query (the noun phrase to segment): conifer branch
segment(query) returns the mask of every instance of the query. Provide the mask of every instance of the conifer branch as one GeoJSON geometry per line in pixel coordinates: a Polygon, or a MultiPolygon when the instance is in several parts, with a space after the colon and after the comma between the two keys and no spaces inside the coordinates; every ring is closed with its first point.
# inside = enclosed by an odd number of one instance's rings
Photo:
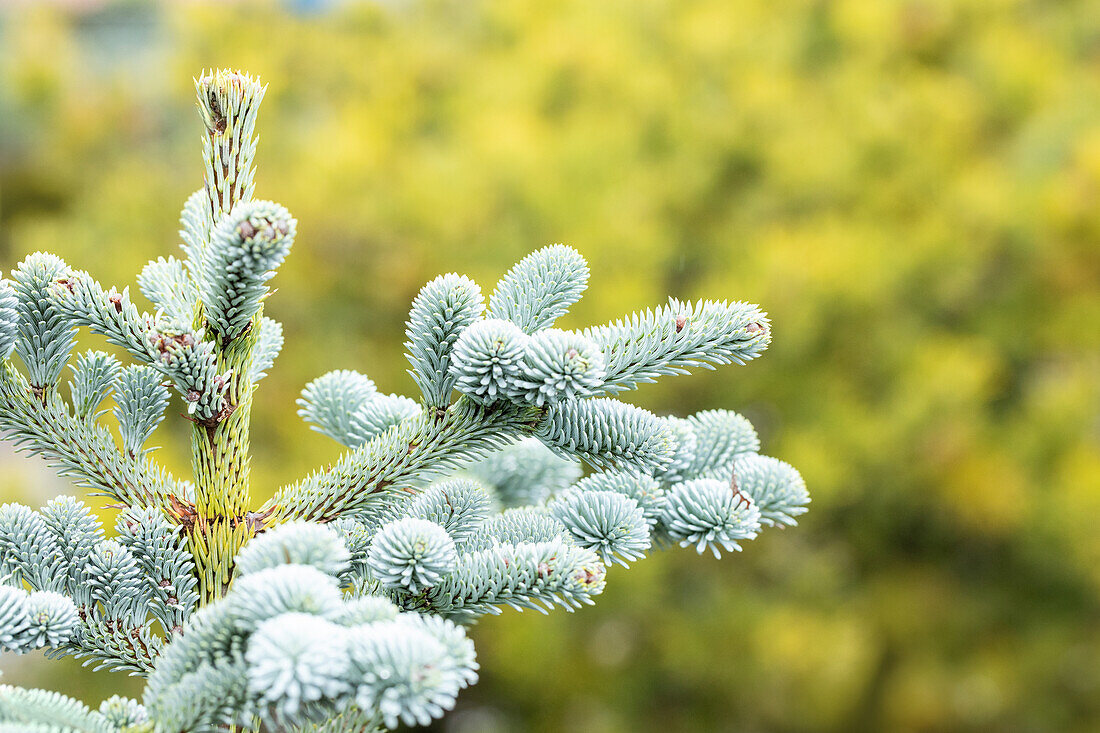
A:
{"type": "Polygon", "coordinates": [[[64,476],[71,476],[76,482],[127,506],[144,507],[153,506],[168,512],[174,500],[185,502],[194,489],[188,482],[178,481],[148,458],[131,459],[120,452],[108,430],[99,424],[76,418],[55,391],[38,394],[24,378],[5,363],[0,365],[0,429],[18,448],[43,457],[64,476]]]}
{"type": "Polygon", "coordinates": [[[443,715],[478,674],[473,645],[461,625],[506,609],[580,609],[604,590],[607,565],[639,561],[649,550],[678,544],[702,552],[736,551],[768,527],[793,525],[810,500],[801,476],[790,464],[758,453],[760,441],[748,419],[727,410],[708,410],[686,418],[662,417],[609,396],[665,375],[757,357],[772,338],[766,316],[754,305],[721,301],[678,302],[579,332],[552,327],[588,287],[589,267],[578,252],[561,244],[532,252],[502,277],[486,306],[479,285],[454,272],[432,280],[415,297],[406,326],[406,352],[421,399],[381,393],[364,374],[343,370],[325,373],[303,389],[298,412],[316,430],[349,448],[335,463],[281,489],[258,509],[251,502],[249,436],[253,393],[283,346],[282,326],[262,314],[269,282],[288,255],[298,223],[278,204],[253,200],[257,113],[266,88],[239,72],[216,71],[195,80],[203,132],[204,186],[187,200],[179,221],[185,259],[157,259],[140,272],[138,284],[157,312],[144,313],[122,292],[44,252],[30,255],[0,285],[0,430],[5,438],[121,506],[113,538],[80,500],[59,496],[38,511],[16,504],[0,505],[0,650],[75,657],[90,665],[149,677],[142,703],[114,696],[95,711],[62,695],[0,686],[0,729],[145,733],[208,730],[371,731],[429,723],[443,715]],[[146,445],[170,403],[169,384],[180,394],[190,423],[194,484],[174,479],[149,459],[146,445]],[[58,384],[81,326],[99,334],[138,362],[125,367],[114,355],[92,350],[76,356],[67,403],[58,384]],[[111,397],[119,436],[99,422],[111,397]]]}
{"type": "Polygon", "coordinates": [[[345,513],[379,511],[397,492],[424,485],[429,479],[486,453],[515,437],[533,431],[541,415],[537,409],[505,405],[486,407],[460,399],[445,411],[427,409],[341,457],[333,467],[316,473],[293,485],[281,488],[259,513],[268,517],[266,525],[292,519],[328,522],[345,513]]]}

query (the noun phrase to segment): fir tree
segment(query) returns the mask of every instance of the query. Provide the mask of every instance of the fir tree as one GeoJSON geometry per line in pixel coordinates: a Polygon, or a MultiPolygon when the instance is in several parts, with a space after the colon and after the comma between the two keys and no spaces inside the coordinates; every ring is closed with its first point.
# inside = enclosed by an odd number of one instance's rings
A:
{"type": "Polygon", "coordinates": [[[104,731],[191,731],[223,728],[344,731],[427,724],[451,707],[460,691],[477,680],[478,663],[463,626],[502,609],[578,609],[604,590],[606,565],[635,563],[653,548],[680,545],[714,553],[736,550],[767,526],[793,524],[809,502],[803,480],[791,465],[759,454],[759,440],[747,419],[716,409],[683,419],[658,416],[617,399],[617,394],[662,376],[756,358],[771,341],[769,322],[759,307],[738,301],[676,301],[578,332],[553,327],[587,287],[589,270],[580,253],[559,244],[535,251],[505,274],[487,299],[474,281],[451,272],[427,283],[411,305],[406,347],[419,398],[380,394],[367,375],[332,371],[307,384],[299,401],[302,418],[349,450],[335,463],[277,491],[271,500],[256,507],[249,494],[249,419],[253,393],[284,345],[281,325],[262,314],[269,283],[292,249],[297,221],[279,204],[254,199],[255,124],[265,87],[245,74],[219,70],[196,81],[203,131],[204,185],[187,200],[181,217],[182,257],[152,261],[136,279],[152,311],[49,253],[30,254],[0,285],[0,429],[18,448],[43,457],[61,473],[124,508],[110,537],[84,502],[62,495],[36,511],[16,503],[0,506],[0,648],[17,654],[36,649],[147,678],[143,701],[112,697],[95,710],[57,693],[0,686],[0,726],[5,730],[104,731]],[[177,480],[156,464],[146,443],[165,415],[174,391],[191,426],[193,478],[177,480]],[[104,336],[118,351],[71,354],[79,327],[104,336]],[[112,397],[119,436],[99,420],[112,397]],[[67,400],[59,386],[71,362],[67,400]]]}

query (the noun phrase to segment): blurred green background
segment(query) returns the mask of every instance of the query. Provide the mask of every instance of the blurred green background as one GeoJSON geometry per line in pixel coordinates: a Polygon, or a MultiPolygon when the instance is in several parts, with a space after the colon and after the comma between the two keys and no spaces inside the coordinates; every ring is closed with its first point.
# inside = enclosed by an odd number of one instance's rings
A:
{"type": "MultiPolygon", "coordinates": [[[[258,195],[284,203],[300,220],[298,241],[266,308],[286,326],[287,344],[255,407],[255,490],[261,496],[339,453],[295,417],[294,397],[306,381],[334,367],[362,369],[386,391],[413,392],[400,346],[409,302],[424,281],[451,269],[474,277],[487,289],[519,256],[551,242],[571,243],[591,261],[592,288],[564,324],[579,328],[676,296],[732,298],[762,303],[774,319],[774,344],[760,361],[647,386],[632,398],[661,414],[719,407],[742,410],[760,428],[765,450],[801,468],[815,500],[798,529],[766,532],[740,555],[719,562],[684,550],[656,555],[628,571],[614,569],[601,603],[576,614],[506,613],[474,628],[483,676],[439,731],[1100,731],[1100,11],[1096,0],[603,0],[399,0],[362,4],[313,1],[277,4],[19,3],[0,12],[0,262],[6,270],[34,249],[51,249],[106,283],[129,284],[146,260],[175,251],[177,210],[202,179],[191,77],[215,65],[245,68],[270,84],[259,124],[258,195]]],[[[3,659],[6,682],[70,690],[94,702],[135,680],[32,657],[3,659]]],[[[38,505],[69,485],[3,447],[0,496],[38,505]]],[[[158,435],[164,461],[186,471],[184,421],[172,420],[158,435]]]]}

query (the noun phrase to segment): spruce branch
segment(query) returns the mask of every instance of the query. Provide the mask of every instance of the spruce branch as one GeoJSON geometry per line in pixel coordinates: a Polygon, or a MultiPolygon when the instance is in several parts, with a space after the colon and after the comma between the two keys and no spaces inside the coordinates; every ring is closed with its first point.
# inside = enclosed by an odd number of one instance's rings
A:
{"type": "Polygon", "coordinates": [[[760,511],[751,498],[723,482],[712,479],[697,479],[674,485],[666,494],[665,508],[660,521],[671,537],[685,547],[694,546],[701,554],[705,548],[710,548],[716,558],[721,556],[720,550],[741,551],[740,541],[755,538],[760,528],[760,511]]]}
{"type": "Polygon", "coordinates": [[[179,630],[197,599],[190,555],[177,532],[157,509],[129,510],[120,517],[117,540],[104,540],[99,524],[83,504],[70,497],[58,497],[38,512],[14,503],[0,507],[0,551],[8,581],[24,582],[33,589],[29,594],[20,587],[0,585],[0,643],[12,650],[21,652],[44,647],[50,658],[71,655],[97,667],[147,675],[168,638],[179,630]],[[163,633],[156,634],[147,621],[150,614],[159,622],[163,633]]]}
{"type": "Polygon", "coordinates": [[[249,443],[252,396],[257,378],[274,358],[270,334],[258,363],[255,357],[263,320],[261,303],[271,271],[286,257],[296,224],[283,207],[265,202],[253,203],[256,143],[255,124],[265,89],[254,77],[221,69],[196,79],[198,105],[203,125],[204,196],[189,199],[180,220],[191,272],[202,301],[195,310],[195,323],[209,324],[198,336],[214,358],[224,398],[220,410],[208,418],[200,415],[192,430],[192,463],[196,485],[193,524],[188,528],[203,599],[211,600],[225,593],[231,578],[233,557],[258,526],[248,518],[250,462],[249,443]]]}
{"type": "Polygon", "coordinates": [[[664,506],[665,489],[658,480],[648,474],[632,469],[624,469],[593,473],[573,485],[575,489],[586,492],[614,492],[633,499],[642,510],[650,525],[656,523],[664,506]]]}
{"type": "Polygon", "coordinates": [[[170,523],[162,513],[153,509],[130,509],[119,515],[116,525],[116,532],[119,542],[131,552],[141,572],[142,597],[147,598],[147,611],[159,624],[166,639],[179,632],[199,600],[194,563],[180,528],[170,523]]]}
{"type": "Polygon", "coordinates": [[[578,545],[594,550],[604,564],[618,563],[626,567],[629,561],[640,559],[651,544],[649,525],[643,510],[634,499],[619,492],[609,491],[574,490],[564,493],[549,504],[549,512],[566,527],[578,545]]]}
{"type": "Polygon", "coordinates": [[[59,593],[51,591],[33,591],[29,593],[22,588],[0,584],[0,651],[23,653],[66,643],[74,634],[78,620],[76,607],[71,600],[59,593]]]}
{"type": "Polygon", "coordinates": [[[264,378],[272,367],[284,344],[283,325],[269,317],[261,317],[258,322],[257,329],[257,334],[248,381],[255,384],[264,378]]]}
{"type": "Polygon", "coordinates": [[[122,366],[116,358],[102,351],[88,351],[79,355],[73,369],[74,375],[70,385],[71,400],[77,416],[88,419],[94,419],[96,409],[114,390],[122,371],[122,366]]]}
{"type": "Polygon", "coordinates": [[[28,690],[0,684],[0,725],[11,731],[61,731],[65,733],[113,733],[117,730],[105,716],[80,702],[59,693],[40,690],[28,690]]]}
{"type": "Polygon", "coordinates": [[[571,247],[557,244],[536,251],[526,256],[501,279],[490,299],[489,310],[491,317],[510,321],[528,334],[550,327],[560,317],[566,313],[571,305],[580,299],[588,284],[589,270],[583,257],[571,247]]]}
{"type": "Polygon", "coordinates": [[[74,272],[55,281],[50,290],[50,297],[57,310],[65,315],[73,325],[88,327],[94,333],[105,336],[109,342],[122,348],[141,363],[151,366],[170,379],[187,406],[188,415],[197,421],[214,422],[223,417],[229,408],[226,398],[228,376],[220,366],[213,345],[201,340],[201,334],[192,331],[188,324],[140,312],[129,296],[128,289],[107,291],[86,272],[74,272]]]}
{"type": "Polygon", "coordinates": [[[421,405],[411,399],[393,394],[384,395],[376,394],[350,416],[350,427],[347,446],[357,447],[382,434],[403,421],[412,418],[421,411],[421,405]]]}
{"type": "Polygon", "coordinates": [[[461,398],[443,412],[427,409],[341,457],[334,466],[316,473],[291,486],[283,487],[263,507],[260,513],[269,517],[267,525],[294,518],[325,522],[349,512],[380,512],[397,491],[423,485],[431,478],[482,455],[511,439],[534,430],[541,414],[536,408],[523,408],[507,404],[485,407],[461,398]]]}
{"type": "Polygon", "coordinates": [[[693,447],[693,459],[686,473],[694,477],[710,477],[728,481],[733,471],[735,460],[741,455],[758,452],[760,441],[752,424],[742,416],[729,410],[709,410],[694,414],[686,419],[686,425],[694,436],[693,447]]]}
{"type": "Polygon", "coordinates": [[[39,590],[60,590],[64,588],[68,575],[68,561],[62,553],[58,541],[40,514],[21,504],[8,503],[0,506],[0,555],[3,559],[3,572],[14,584],[19,585],[25,580],[32,588],[39,590]]]}
{"type": "Polygon", "coordinates": [[[770,526],[793,526],[796,522],[795,517],[805,513],[810,499],[803,478],[793,466],[776,458],[747,453],[736,457],[732,473],[734,485],[751,498],[759,510],[762,524],[770,526]]]}
{"type": "MultiPolygon", "coordinates": [[[[257,141],[255,129],[259,108],[267,88],[247,74],[229,70],[217,70],[201,75],[195,82],[198,107],[204,128],[203,143],[204,180],[206,197],[202,207],[214,225],[239,202],[251,200],[255,185],[255,157],[257,141]]],[[[204,264],[204,254],[200,254],[196,262],[204,264]]]]}
{"type": "Polygon", "coordinates": [[[313,380],[304,387],[297,402],[299,406],[298,415],[304,420],[312,424],[311,429],[321,433],[345,445],[351,445],[351,418],[377,391],[375,384],[365,375],[349,370],[335,370],[313,380]]]}
{"type": "Polygon", "coordinates": [[[454,272],[432,280],[415,296],[406,326],[406,353],[422,400],[382,393],[360,372],[332,371],[305,385],[298,412],[313,428],[349,448],[335,463],[279,490],[258,509],[251,502],[249,435],[253,393],[283,347],[282,326],[262,313],[269,282],[289,251],[298,224],[279,204],[254,200],[255,124],[265,88],[246,74],[221,69],[195,80],[203,132],[204,187],[189,197],[179,218],[184,260],[164,257],[148,264],[137,278],[154,314],[48,253],[33,253],[0,283],[0,433],[121,506],[112,539],[80,500],[60,496],[38,511],[17,504],[0,505],[0,649],[22,653],[34,649],[149,678],[142,703],[115,696],[94,711],[64,696],[0,687],[0,729],[149,732],[207,730],[371,731],[432,722],[452,706],[461,689],[476,681],[478,664],[462,624],[504,609],[580,608],[603,591],[607,565],[637,561],[651,549],[676,543],[714,552],[737,550],[766,527],[792,525],[810,500],[801,475],[783,461],[764,456],[752,425],[737,413],[712,409],[684,419],[658,416],[609,396],[666,374],[755,358],[771,340],[768,319],[755,305],[722,301],[679,302],[580,332],[552,327],[587,288],[589,268],[577,251],[559,244],[536,251],[507,271],[486,305],[479,285],[454,272]],[[147,440],[164,417],[171,384],[187,405],[194,484],[175,480],[148,458],[147,440]],[[57,387],[80,326],[104,336],[138,362],[126,367],[106,352],[87,351],[75,358],[68,405],[57,387]],[[102,403],[113,396],[120,441],[100,421],[102,403]],[[582,462],[596,470],[582,479],[582,462]]]}
{"type": "Polygon", "coordinates": [[[61,258],[51,254],[39,252],[27,257],[12,273],[18,319],[18,336],[15,343],[15,351],[26,366],[30,385],[38,391],[47,390],[56,384],[67,361],[74,341],[72,324],[50,299],[49,293],[55,282],[68,274],[68,267],[61,258]]]}
{"type": "Polygon", "coordinates": [[[184,263],[174,257],[158,259],[147,264],[137,278],[139,287],[144,296],[173,321],[180,323],[190,323],[198,304],[198,294],[195,282],[191,277],[184,263]]]}
{"type": "Polygon", "coordinates": [[[457,548],[462,549],[482,530],[482,525],[489,515],[491,499],[487,491],[474,481],[452,478],[434,484],[400,507],[403,516],[430,521],[442,527],[452,539],[457,548]]]}
{"type": "Polygon", "coordinates": [[[550,540],[542,542],[523,542],[512,545],[501,543],[490,549],[473,552],[459,558],[457,567],[448,578],[428,591],[423,597],[410,597],[405,601],[413,608],[424,607],[437,612],[462,618],[470,614],[500,614],[500,606],[508,606],[517,610],[532,609],[545,613],[557,606],[570,610],[594,603],[592,597],[602,592],[605,584],[605,568],[594,552],[560,540],[550,540]]]}
{"type": "Polygon", "coordinates": [[[92,605],[91,586],[88,579],[88,563],[95,546],[105,539],[101,524],[84,503],[71,496],[62,495],[51,500],[38,512],[60,549],[67,571],[67,581],[66,590],[77,606],[84,607],[92,605]]]}
{"type": "Polygon", "coordinates": [[[513,392],[518,398],[538,406],[592,396],[603,383],[605,372],[604,356],[597,345],[579,333],[563,331],[558,329],[545,329],[537,333],[527,341],[522,362],[513,392]]]}
{"type": "Polygon", "coordinates": [[[454,346],[449,367],[458,390],[479,402],[488,404],[498,400],[513,397],[521,373],[529,339],[528,335],[511,321],[491,318],[474,322],[461,333],[454,346]]]}
{"type": "Polygon", "coordinates": [[[91,666],[93,670],[108,669],[112,671],[126,672],[134,676],[147,676],[153,671],[164,646],[163,638],[157,635],[145,624],[104,615],[98,608],[81,609],[82,617],[71,640],[46,653],[49,658],[58,658],[69,655],[81,661],[83,666],[91,666]]]}
{"type": "MultiPolygon", "coordinates": [[[[179,217],[181,248],[186,256],[185,266],[189,272],[191,283],[197,283],[201,273],[201,268],[212,229],[215,223],[211,208],[210,197],[205,187],[192,193],[186,200],[179,217]]],[[[197,287],[193,284],[195,291],[196,309],[198,298],[197,287]]]]}
{"type": "Polygon", "coordinates": [[[130,456],[135,457],[144,453],[142,448],[163,417],[169,401],[169,394],[156,370],[150,367],[138,366],[131,366],[122,370],[115,391],[116,406],[114,412],[119,423],[124,452],[130,456]]]}
{"type": "Polygon", "coordinates": [[[612,323],[588,329],[583,333],[602,349],[606,362],[603,392],[610,393],[633,389],[642,383],[652,382],[662,375],[686,374],[691,367],[713,368],[714,364],[744,363],[757,357],[767,347],[771,337],[769,323],[764,313],[756,306],[742,302],[712,301],[685,302],[670,298],[669,303],[656,309],[648,309],[612,323]]]}
{"type": "Polygon", "coordinates": [[[311,723],[323,724],[361,710],[351,717],[362,722],[376,714],[392,726],[398,721],[426,723],[451,707],[459,691],[477,679],[473,648],[462,629],[447,621],[402,612],[382,598],[340,597],[335,576],[310,565],[300,565],[264,551],[254,557],[264,557],[263,568],[241,576],[225,596],[194,615],[183,635],[163,652],[144,695],[145,706],[158,725],[170,730],[198,730],[237,724],[254,730],[261,725],[280,730],[294,730],[311,723]]]}
{"type": "Polygon", "coordinates": [[[172,478],[165,470],[146,458],[132,459],[120,453],[110,432],[102,425],[75,417],[54,390],[38,396],[29,382],[4,362],[0,367],[0,430],[18,449],[42,456],[64,476],[73,477],[76,482],[127,506],[154,506],[166,511],[171,508],[173,499],[183,502],[194,491],[190,484],[172,478]]]}
{"type": "Polygon", "coordinates": [[[470,552],[492,548],[497,545],[515,545],[521,543],[536,543],[560,540],[572,542],[568,528],[543,507],[539,506],[526,506],[507,509],[500,513],[490,517],[482,526],[481,531],[473,542],[465,549],[470,552]]]}
{"type": "Polygon", "coordinates": [[[564,490],[579,478],[583,471],[581,463],[572,457],[564,456],[548,448],[537,438],[525,437],[470,464],[464,470],[489,489],[495,500],[505,507],[517,507],[540,504],[552,495],[564,490]]]}
{"type": "Polygon", "coordinates": [[[11,283],[6,280],[0,280],[0,360],[6,360],[12,353],[19,337],[19,302],[11,283]]]}
{"type": "Polygon", "coordinates": [[[223,344],[240,336],[252,323],[260,308],[261,300],[269,293],[266,285],[289,252],[295,235],[297,222],[285,208],[271,202],[246,200],[237,203],[231,211],[224,215],[213,231],[199,279],[207,326],[223,344]]]}
{"type": "Polygon", "coordinates": [[[373,576],[386,588],[399,589],[414,594],[433,586],[454,570],[458,558],[453,539],[441,525],[421,518],[408,517],[385,524],[374,537],[367,558],[367,563],[373,576]]]}
{"type": "Polygon", "coordinates": [[[634,467],[643,471],[658,471],[670,461],[672,454],[672,438],[667,425],[656,416],[645,410],[607,397],[598,399],[569,401],[550,407],[536,434],[550,448],[568,456],[575,456],[599,468],[622,466],[634,467]]]}
{"type": "Polygon", "coordinates": [[[406,327],[406,340],[407,357],[413,368],[410,373],[420,389],[426,404],[432,407],[442,407],[448,405],[457,376],[450,370],[452,348],[462,331],[480,317],[484,309],[483,296],[478,285],[466,277],[452,273],[436,278],[423,287],[414,300],[406,327]]]}

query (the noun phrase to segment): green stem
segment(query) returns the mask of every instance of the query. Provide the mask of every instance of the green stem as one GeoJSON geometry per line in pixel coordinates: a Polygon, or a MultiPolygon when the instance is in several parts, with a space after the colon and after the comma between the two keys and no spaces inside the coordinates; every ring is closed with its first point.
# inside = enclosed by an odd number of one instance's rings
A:
{"type": "Polygon", "coordinates": [[[195,507],[196,522],[192,530],[192,547],[199,579],[200,593],[204,603],[220,598],[228,588],[232,572],[232,562],[237,552],[256,530],[247,517],[250,504],[249,478],[250,470],[250,415],[254,385],[250,380],[252,351],[255,344],[255,327],[243,335],[219,349],[219,372],[230,375],[227,393],[228,415],[214,424],[194,423],[192,431],[192,462],[196,484],[195,507]]]}
{"type": "MultiPolygon", "coordinates": [[[[194,520],[189,528],[190,544],[198,575],[201,602],[205,604],[223,596],[231,581],[233,557],[255,531],[255,523],[248,519],[249,491],[249,427],[253,387],[250,377],[250,368],[260,314],[256,315],[251,328],[228,343],[221,342],[212,328],[206,328],[206,338],[215,341],[220,374],[228,374],[227,412],[210,423],[195,423],[192,432],[192,462],[196,484],[194,520]]],[[[203,147],[208,223],[207,234],[238,202],[251,200],[254,186],[255,122],[264,89],[257,80],[237,72],[217,71],[197,81],[198,107],[204,124],[203,147]]],[[[203,326],[202,304],[196,314],[196,326],[203,326]]]]}

